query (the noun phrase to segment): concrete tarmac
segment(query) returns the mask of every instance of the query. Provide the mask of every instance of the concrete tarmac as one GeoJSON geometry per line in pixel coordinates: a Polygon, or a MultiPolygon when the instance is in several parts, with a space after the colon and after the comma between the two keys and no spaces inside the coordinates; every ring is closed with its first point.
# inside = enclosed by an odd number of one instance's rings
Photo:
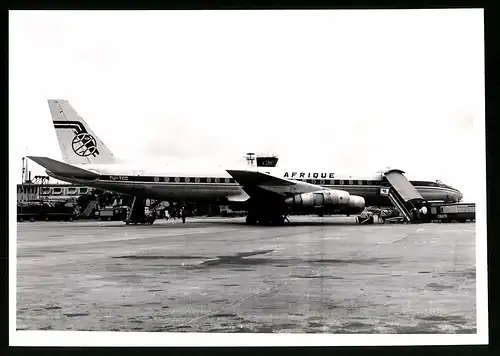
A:
{"type": "Polygon", "coordinates": [[[227,219],[188,219],[186,225],[178,221],[158,221],[152,226],[128,226],[121,222],[18,222],[17,251],[17,330],[56,330],[234,332],[379,333],[476,333],[475,230],[475,224],[355,225],[354,218],[336,217],[292,217],[289,226],[279,227],[245,226],[243,218],[227,219]]]}

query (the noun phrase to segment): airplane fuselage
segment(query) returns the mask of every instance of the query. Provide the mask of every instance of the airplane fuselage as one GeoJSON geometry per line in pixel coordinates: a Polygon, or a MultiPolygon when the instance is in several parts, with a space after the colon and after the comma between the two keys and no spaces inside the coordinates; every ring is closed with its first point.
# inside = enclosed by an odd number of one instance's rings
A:
{"type": "MultiPolygon", "coordinates": [[[[104,165],[84,164],[75,166],[97,173],[97,177],[91,180],[58,175],[46,171],[54,178],[68,182],[130,195],[140,195],[148,198],[169,201],[231,202],[244,202],[249,198],[240,185],[221,167],[203,169],[165,167],[145,167],[139,168],[125,164],[108,164],[104,165]]],[[[327,189],[338,189],[364,198],[367,206],[391,206],[390,201],[385,195],[381,195],[381,188],[388,186],[382,173],[363,176],[352,176],[328,170],[310,170],[292,171],[277,167],[259,167],[253,169],[261,172],[265,172],[278,177],[294,180],[303,181],[321,186],[327,189]]],[[[431,181],[417,181],[409,179],[425,200],[430,201],[456,202],[462,198],[460,191],[445,185],[431,181]]]]}

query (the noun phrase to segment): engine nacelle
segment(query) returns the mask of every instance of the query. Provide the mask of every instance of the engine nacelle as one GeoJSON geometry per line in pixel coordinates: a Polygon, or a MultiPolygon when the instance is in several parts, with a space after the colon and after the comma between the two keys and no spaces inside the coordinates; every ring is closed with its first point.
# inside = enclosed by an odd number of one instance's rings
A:
{"type": "Polygon", "coordinates": [[[298,194],[292,197],[286,198],[285,202],[287,205],[299,208],[311,208],[330,207],[349,208],[350,200],[350,196],[348,192],[340,190],[324,190],[322,191],[308,193],[298,194]]]}
{"type": "Polygon", "coordinates": [[[323,190],[317,192],[298,194],[292,197],[286,198],[285,203],[290,206],[293,210],[304,211],[317,210],[334,212],[342,214],[354,215],[363,212],[365,205],[365,199],[360,196],[350,195],[348,192],[340,190],[323,190]]]}
{"type": "Polygon", "coordinates": [[[356,215],[354,214],[359,214],[364,211],[365,207],[365,200],[364,198],[360,196],[351,195],[350,194],[348,207],[343,212],[350,215],[351,214],[356,215]]]}

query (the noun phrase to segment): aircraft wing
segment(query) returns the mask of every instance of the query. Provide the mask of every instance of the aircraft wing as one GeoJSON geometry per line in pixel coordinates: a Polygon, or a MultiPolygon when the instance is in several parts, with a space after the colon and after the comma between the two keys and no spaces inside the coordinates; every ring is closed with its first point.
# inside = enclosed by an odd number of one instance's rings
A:
{"type": "Polygon", "coordinates": [[[265,191],[283,196],[306,193],[324,190],[321,186],[299,181],[276,177],[266,173],[248,170],[227,170],[228,173],[235,179],[250,196],[252,196],[256,190],[265,191]]]}
{"type": "Polygon", "coordinates": [[[98,177],[98,174],[84,169],[79,168],[69,164],[65,163],[47,157],[31,156],[27,157],[32,160],[49,171],[55,174],[68,177],[74,177],[90,179],[98,177]]]}
{"type": "Polygon", "coordinates": [[[237,195],[229,196],[228,199],[229,202],[233,202],[237,203],[240,202],[244,202],[248,200],[249,198],[248,194],[245,193],[245,192],[241,192],[243,193],[237,195]]]}

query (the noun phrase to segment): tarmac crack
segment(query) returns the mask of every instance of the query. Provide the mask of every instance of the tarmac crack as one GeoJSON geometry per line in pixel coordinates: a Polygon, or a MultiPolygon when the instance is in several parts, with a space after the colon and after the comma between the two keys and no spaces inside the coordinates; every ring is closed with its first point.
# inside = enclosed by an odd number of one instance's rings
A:
{"type": "Polygon", "coordinates": [[[170,327],[171,329],[184,328],[192,323],[203,319],[209,317],[215,313],[220,314],[220,312],[228,308],[236,306],[250,299],[260,295],[271,291],[279,287],[289,284],[292,280],[288,280],[282,283],[275,284],[267,288],[247,295],[227,305],[224,305],[218,308],[213,309],[210,311],[198,317],[197,317],[173,327],[170,327]]]}
{"type": "Polygon", "coordinates": [[[377,243],[374,247],[367,250],[359,251],[359,252],[349,256],[346,260],[350,260],[357,257],[363,256],[377,249],[382,246],[385,246],[393,244],[398,243],[414,235],[415,235],[424,229],[419,229],[407,234],[404,236],[395,240],[384,243],[383,242],[377,243]]]}

